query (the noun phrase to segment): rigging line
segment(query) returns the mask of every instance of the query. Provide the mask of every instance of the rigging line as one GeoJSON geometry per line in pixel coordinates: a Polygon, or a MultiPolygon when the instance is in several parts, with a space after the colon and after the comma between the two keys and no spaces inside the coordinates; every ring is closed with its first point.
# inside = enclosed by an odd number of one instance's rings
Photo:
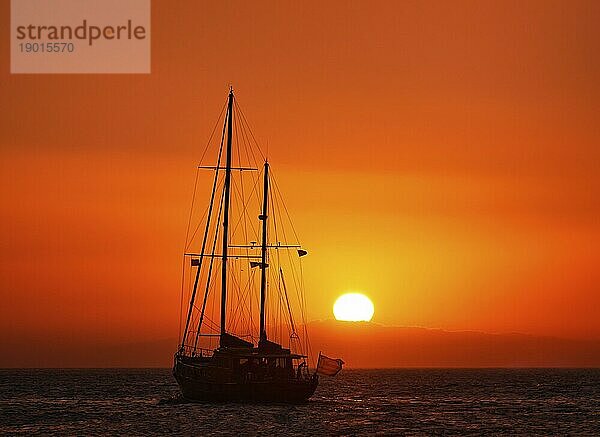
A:
{"type": "Polygon", "coordinates": [[[285,300],[287,305],[288,313],[290,320],[291,330],[295,335],[296,331],[291,309],[288,297],[286,284],[285,281],[282,269],[280,265],[280,269],[279,269],[284,292],[285,300]]]}
{"type": "MultiPolygon", "coordinates": [[[[192,199],[192,200],[186,233],[186,242],[184,251],[187,250],[189,244],[188,239],[191,222],[197,187],[198,177],[199,173],[199,169],[197,167],[192,199]]],[[[220,121],[227,103],[225,103],[222,108],[216,121],[203,152],[200,160],[200,164],[202,162],[207,152],[215,132],[218,125],[220,121]]]]}
{"type": "Polygon", "coordinates": [[[273,178],[275,187],[278,195],[281,200],[285,212],[295,237],[296,237],[296,241],[300,241],[292,221],[288,210],[278,185],[275,177],[273,178]]]}
{"type": "MultiPolygon", "coordinates": [[[[249,162],[253,162],[255,167],[258,167],[258,162],[255,155],[254,156],[253,148],[252,144],[249,137],[248,137],[246,129],[242,129],[242,135],[244,139],[244,144],[246,147],[246,142],[248,146],[246,152],[248,159],[249,162]],[[250,156],[248,153],[248,148],[252,154],[252,161],[250,161],[250,156]]],[[[243,126],[243,121],[242,123],[242,128],[243,126]]]]}
{"type": "Polygon", "coordinates": [[[252,269],[250,269],[249,274],[249,282],[248,280],[249,285],[248,290],[249,288],[249,302],[250,312],[249,325],[250,329],[248,329],[252,332],[255,332],[256,326],[253,317],[253,313],[252,309],[254,293],[253,292],[255,288],[255,280],[254,282],[255,271],[252,269]]]}
{"type": "Polygon", "coordinates": [[[252,137],[261,156],[263,161],[265,160],[265,155],[263,154],[258,142],[255,137],[245,115],[235,100],[235,105],[242,117],[242,121],[246,124],[246,126],[252,137]]]}
{"type": "MultiPolygon", "coordinates": [[[[236,125],[236,138],[238,142],[238,152],[241,158],[241,152],[239,152],[239,147],[240,137],[243,145],[246,150],[246,154],[250,163],[251,166],[252,164],[250,158],[248,154],[248,149],[246,146],[247,139],[246,138],[247,136],[245,131],[243,128],[243,124],[241,125],[236,125]],[[241,135],[238,134],[241,132],[241,135]]],[[[254,166],[258,168],[257,161],[256,163],[256,158],[254,158],[254,166]]],[[[246,200],[245,196],[241,196],[245,203],[247,201],[246,200]]],[[[260,176],[255,179],[260,180],[259,179],[260,176]]],[[[233,118],[237,120],[238,117],[233,118]]],[[[237,115],[237,110],[236,113],[237,115]]]]}
{"type": "MultiPolygon", "coordinates": [[[[243,207],[238,209],[245,211],[247,220],[244,220],[244,215],[240,215],[240,216],[236,224],[232,233],[232,237],[236,235],[237,232],[240,227],[240,223],[245,224],[241,228],[243,229],[245,241],[247,242],[247,228],[246,224],[250,219],[247,212],[248,208],[247,209],[248,205],[242,203],[243,207]]],[[[234,183],[234,192],[239,193],[236,185],[234,183]]],[[[251,256],[246,246],[246,256],[251,256]]],[[[254,228],[251,223],[255,236],[257,233],[254,228]]],[[[233,257],[237,255],[240,256],[245,256],[237,254],[231,256],[233,257]]],[[[235,245],[231,245],[228,247],[235,247],[235,245]]],[[[236,201],[237,204],[237,198],[236,201]]]]}
{"type": "MultiPolygon", "coordinates": [[[[190,240],[187,246],[185,251],[187,252],[192,244],[193,241],[209,210],[210,205],[210,201],[203,214],[195,228],[190,238],[190,240]]],[[[224,178],[220,178],[222,179],[218,182],[217,189],[219,192],[224,182],[224,178]]]]}
{"type": "MultiPolygon", "coordinates": [[[[228,302],[231,302],[232,300],[237,298],[237,289],[235,281],[233,272],[232,271],[234,267],[234,262],[228,259],[228,266],[233,267],[227,269],[228,293],[228,302]]],[[[228,304],[226,309],[227,313],[227,319],[229,323],[227,327],[227,332],[233,333],[235,330],[235,323],[236,321],[234,316],[233,311],[232,305],[228,304]]]]}
{"type": "Polygon", "coordinates": [[[207,325],[209,327],[216,331],[219,331],[220,328],[219,324],[207,315],[205,315],[205,322],[207,325]]]}
{"type": "MultiPolygon", "coordinates": [[[[229,312],[228,316],[231,324],[230,329],[231,332],[235,332],[237,328],[237,323],[238,321],[237,316],[237,312],[236,308],[228,305],[229,312]]],[[[235,269],[229,269],[229,273],[231,281],[232,287],[236,294],[238,305],[239,306],[240,297],[239,294],[239,284],[235,275],[235,269]]]]}
{"type": "Polygon", "coordinates": [[[178,345],[182,343],[183,339],[182,337],[183,333],[181,329],[183,314],[183,305],[185,285],[185,274],[186,260],[183,256],[182,265],[181,290],[180,295],[179,321],[179,326],[177,336],[178,334],[178,345]]]}
{"type": "MultiPolygon", "coordinates": [[[[240,149],[240,139],[239,130],[240,128],[237,119],[239,117],[234,117],[233,122],[234,120],[234,125],[236,144],[237,149],[238,153],[238,161],[240,168],[242,165],[242,155],[240,149]]],[[[245,201],[246,201],[243,190],[244,184],[244,179],[243,172],[240,172],[240,189],[241,193],[240,198],[241,203],[245,208],[245,201]]],[[[234,233],[237,228],[237,224],[234,228],[234,233]]],[[[240,215],[243,216],[243,213],[240,215]]]]}
{"type": "Polygon", "coordinates": [[[274,281],[279,278],[273,277],[277,274],[269,268],[269,276],[274,282],[278,283],[277,292],[278,290],[278,297],[277,301],[271,298],[271,304],[270,304],[272,311],[271,320],[274,320],[274,327],[279,338],[282,338],[282,318],[285,323],[287,328],[291,331],[291,328],[286,318],[281,317],[281,309],[283,298],[279,284],[280,284],[280,280],[274,281]]]}
{"type": "Polygon", "coordinates": [[[302,294],[298,285],[298,281],[296,275],[296,270],[295,265],[291,259],[291,254],[288,253],[288,257],[290,258],[290,261],[292,277],[296,291],[296,294],[299,305],[302,306],[303,299],[302,294]]]}
{"type": "Polygon", "coordinates": [[[194,349],[195,351],[198,340],[198,336],[201,330],[202,325],[206,307],[206,304],[209,292],[210,284],[212,277],[212,273],[215,257],[216,246],[220,228],[219,224],[221,220],[223,205],[223,200],[224,194],[222,191],[220,202],[219,210],[217,216],[217,227],[216,227],[212,245],[211,260],[210,258],[209,269],[207,275],[205,292],[204,294],[200,318],[198,322],[197,333],[194,345],[194,349]]]}
{"type": "MultiPolygon", "coordinates": [[[[258,167],[257,160],[250,140],[248,136],[248,129],[244,129],[244,117],[240,110],[239,106],[235,100],[235,107],[236,117],[233,118],[242,120],[239,126],[241,133],[242,143],[244,147],[248,161],[253,163],[255,167],[258,167]]],[[[255,182],[247,201],[244,194],[242,197],[245,201],[244,206],[244,215],[249,219],[243,221],[247,231],[247,223],[249,222],[253,229],[253,231],[256,235],[256,230],[248,216],[249,214],[247,210],[251,199],[255,193],[257,201],[260,204],[260,197],[257,188],[259,179],[260,181],[262,176],[258,175],[255,180],[255,182]]],[[[258,296],[254,293],[255,289],[255,280],[256,276],[254,271],[250,268],[249,287],[250,315],[249,322],[254,330],[256,330],[256,325],[253,318],[252,305],[253,298],[258,299],[258,296]]],[[[257,143],[257,148],[260,153],[260,148],[257,143]]],[[[247,232],[246,233],[246,240],[247,238],[247,232]]]]}
{"type": "MultiPolygon", "coordinates": [[[[244,175],[242,171],[240,174],[240,196],[243,208],[242,212],[240,216],[242,219],[243,238],[246,243],[248,242],[248,226],[247,224],[248,220],[243,220],[244,214],[247,218],[248,214],[247,212],[248,204],[244,191],[244,175]]],[[[241,167],[242,154],[240,148],[240,139],[246,154],[247,161],[250,162],[248,154],[243,126],[238,124],[238,118],[240,118],[237,109],[236,112],[236,117],[234,117],[236,136],[236,143],[241,167]],[[238,128],[241,133],[240,136],[238,132],[238,128]]],[[[246,286],[243,291],[248,290],[248,296],[251,296],[250,281],[247,281],[246,286]]],[[[252,311],[251,300],[249,297],[249,324],[252,317],[252,311]]],[[[249,249],[246,247],[245,252],[248,257],[249,254],[249,249]]],[[[236,224],[233,231],[237,230],[238,224],[236,224]]],[[[245,302],[245,293],[244,295],[244,304],[245,302]]],[[[233,189],[237,190],[237,186],[233,189]]],[[[249,266],[247,270],[251,270],[249,266]]],[[[242,282],[241,277],[239,282],[242,282]]],[[[250,275],[248,275],[249,280],[250,275]]]]}
{"type": "MultiPolygon", "coordinates": [[[[249,136],[248,137],[248,133],[252,134],[251,130],[248,125],[247,128],[242,131],[243,132],[243,136],[248,145],[248,150],[249,148],[251,155],[252,153],[252,159],[255,167],[258,167],[258,159],[257,159],[255,154],[254,153],[254,146],[253,146],[249,136]]],[[[256,146],[258,152],[262,159],[263,162],[265,159],[260,148],[256,139],[254,139],[256,146]]],[[[243,124],[243,118],[242,120],[242,126],[243,124]]],[[[243,112],[241,115],[243,116],[243,112]]]]}
{"type": "MultiPolygon", "coordinates": [[[[243,200],[241,202],[234,194],[234,201],[241,203],[241,207],[237,207],[241,212],[234,225],[232,233],[232,237],[234,236],[239,226],[244,220],[244,215],[249,220],[247,212],[247,204],[244,203],[243,200]]],[[[240,191],[238,189],[237,184],[233,178],[232,180],[232,184],[234,192],[239,197],[241,197],[240,191]]]]}
{"type": "MultiPolygon", "coordinates": [[[[245,289],[243,291],[240,286],[242,281],[235,278],[233,280],[235,286],[237,286],[236,290],[238,299],[237,300],[237,304],[231,308],[232,312],[231,316],[234,321],[232,329],[237,329],[238,323],[238,318],[237,320],[238,311],[243,302],[243,293],[245,289]]],[[[238,313],[242,314],[243,312],[242,310],[238,313]]]]}
{"type": "MultiPolygon", "coordinates": [[[[295,288],[299,303],[300,303],[300,296],[298,292],[300,288],[299,283],[296,278],[295,271],[295,264],[291,257],[291,252],[288,251],[288,258],[291,266],[293,279],[295,288]]],[[[281,212],[281,205],[283,202],[280,195],[279,199],[276,197],[275,205],[277,213],[281,216],[284,216],[281,212]]],[[[287,236],[285,227],[282,227],[283,238],[287,241],[287,236]]]]}
{"type": "MultiPolygon", "coordinates": [[[[203,324],[205,326],[210,330],[214,330],[211,332],[217,332],[221,329],[220,328],[219,324],[212,319],[206,312],[205,314],[203,324]]],[[[215,289],[217,287],[211,286],[211,291],[215,289]]],[[[211,293],[211,296],[215,294],[211,293]]],[[[214,298],[210,300],[215,300],[214,298]]]]}
{"type": "MultiPolygon", "coordinates": [[[[213,184],[210,203],[205,232],[203,237],[202,246],[200,253],[204,255],[210,224],[210,220],[214,203],[214,199],[217,185],[219,172],[218,168],[221,164],[221,160],[225,135],[227,123],[224,123],[221,140],[217,162],[213,184]]],[[[187,331],[189,327],[190,319],[196,294],[198,282],[200,276],[202,264],[203,256],[199,257],[199,264],[196,272],[192,294],[190,300],[190,306],[187,317],[183,337],[185,339],[187,335],[187,331]]],[[[227,115],[231,118],[231,114],[227,115]]],[[[225,121],[227,121],[227,117],[226,117],[225,121]]]]}
{"type": "Polygon", "coordinates": [[[228,246],[229,250],[231,243],[234,239],[236,231],[236,225],[235,227],[236,220],[240,221],[235,214],[240,209],[239,204],[239,195],[236,191],[236,181],[232,176],[230,187],[230,214],[229,218],[230,220],[228,246]]]}
{"type": "MultiPolygon", "coordinates": [[[[283,275],[281,264],[280,251],[276,249],[276,257],[279,269],[281,279],[278,282],[278,290],[281,298],[281,284],[283,284],[285,295],[285,299],[287,304],[288,314],[291,324],[291,329],[292,333],[295,333],[295,329],[293,320],[293,316],[289,302],[287,294],[287,290],[283,275]]],[[[272,220],[275,236],[276,241],[279,242],[279,238],[278,225],[277,227],[278,220],[277,220],[279,205],[276,201],[275,197],[272,190],[268,193],[270,194],[272,207],[273,216],[272,220]]]]}
{"type": "MultiPolygon", "coordinates": [[[[235,116],[234,121],[240,120],[240,122],[235,124],[234,128],[236,132],[236,139],[238,150],[238,158],[241,163],[242,161],[242,156],[241,152],[239,148],[240,139],[241,137],[243,142],[244,135],[244,128],[240,113],[237,109],[235,103],[233,109],[235,116]]],[[[252,166],[252,161],[248,160],[248,165],[254,168],[259,168],[253,164],[252,166]]]]}
{"type": "Polygon", "coordinates": [[[202,163],[205,156],[208,150],[211,141],[213,137],[217,127],[218,126],[224,111],[227,105],[227,100],[226,100],[221,110],[218,118],[214,126],[206,146],[204,150],[200,160],[200,164],[202,163]]]}
{"type": "Polygon", "coordinates": [[[248,149],[246,150],[249,150],[251,155],[252,155],[252,160],[254,167],[259,167],[259,161],[256,156],[254,152],[254,147],[251,142],[246,131],[243,131],[243,135],[248,145],[248,149]]]}
{"type": "Polygon", "coordinates": [[[314,364],[314,357],[312,357],[312,347],[310,341],[310,337],[308,331],[308,324],[307,317],[306,302],[305,297],[306,297],[304,281],[303,270],[303,262],[301,258],[299,261],[300,270],[301,286],[300,294],[302,298],[301,305],[301,314],[303,322],[303,330],[305,342],[306,352],[311,358],[311,362],[314,364]]]}
{"type": "MultiPolygon", "coordinates": [[[[283,284],[285,295],[285,300],[287,305],[288,315],[289,319],[291,323],[288,325],[289,331],[293,334],[295,334],[295,329],[293,319],[293,314],[290,306],[289,301],[287,294],[287,288],[283,276],[282,266],[280,257],[279,250],[277,250],[277,258],[280,275],[278,277],[278,290],[280,295],[279,299],[280,307],[280,312],[282,312],[281,307],[282,306],[281,302],[283,298],[281,291],[281,284],[283,284]]],[[[280,216],[280,206],[278,200],[271,190],[271,199],[273,206],[273,218],[274,228],[276,236],[277,241],[279,241],[279,235],[277,223],[278,221],[278,216],[280,216]]],[[[285,228],[281,228],[284,233],[284,239],[285,237],[285,228]]],[[[287,324],[287,318],[283,320],[285,320],[287,324]]]]}
{"type": "MultiPolygon", "coordinates": [[[[304,335],[303,335],[305,343],[306,353],[312,357],[312,350],[310,341],[310,337],[308,333],[308,318],[306,302],[306,289],[304,281],[303,261],[300,257],[298,261],[300,271],[298,280],[296,280],[296,274],[295,264],[292,262],[292,276],[294,280],[294,284],[296,285],[296,295],[300,308],[300,316],[302,320],[304,335]]],[[[281,199],[287,216],[290,221],[295,236],[298,238],[294,228],[288,211],[278,186],[276,184],[276,189],[281,199]]],[[[291,259],[291,255],[289,252],[287,256],[291,259]]],[[[285,227],[284,232],[285,234],[285,227]]],[[[314,364],[314,357],[313,362],[314,364]]]]}
{"type": "Polygon", "coordinates": [[[178,345],[182,343],[182,334],[183,334],[181,329],[183,313],[183,301],[185,285],[184,286],[185,280],[185,268],[186,262],[185,257],[182,261],[181,287],[180,293],[180,297],[179,320],[179,324],[177,336],[178,336],[178,345]]]}
{"type": "Polygon", "coordinates": [[[301,315],[303,311],[303,305],[304,299],[302,293],[299,289],[298,285],[298,281],[296,279],[295,264],[292,260],[290,251],[289,253],[288,251],[288,258],[290,262],[290,268],[292,275],[293,281],[295,286],[297,299],[301,310],[301,315]]]}
{"type": "MultiPolygon", "coordinates": [[[[238,167],[243,168],[242,163],[240,150],[239,146],[239,142],[238,125],[237,116],[233,118],[233,128],[235,135],[235,140],[237,151],[237,157],[238,167]]],[[[240,172],[241,175],[244,172],[240,172]]]]}
{"type": "MultiPolygon", "coordinates": [[[[240,307],[243,309],[246,302],[247,297],[250,296],[250,281],[247,281],[246,284],[243,289],[240,287],[242,293],[235,308],[235,314],[237,314],[237,312],[240,307]],[[248,291],[248,293],[245,292],[248,291]]],[[[238,285],[241,285],[242,282],[240,278],[240,283],[239,281],[238,285]]],[[[249,306],[251,306],[251,301],[250,304],[249,306]]],[[[250,309],[250,313],[251,315],[251,311],[250,309]]]]}
{"type": "MultiPolygon", "coordinates": [[[[237,156],[238,166],[242,168],[242,158],[240,150],[239,128],[239,124],[236,115],[233,120],[233,127],[235,144],[237,151],[237,156]]],[[[243,194],[240,196],[235,179],[232,178],[232,184],[234,187],[234,199],[239,210],[243,210],[245,200],[243,194]],[[235,192],[240,199],[236,199],[235,192]]],[[[237,223],[233,228],[233,229],[230,235],[232,240],[235,237],[238,226],[237,223]]],[[[239,184],[243,189],[243,172],[244,171],[240,172],[239,184]]],[[[244,222],[243,217],[243,212],[240,216],[240,220],[244,222]]]]}
{"type": "Polygon", "coordinates": [[[207,316],[205,316],[204,322],[207,326],[209,328],[213,330],[213,333],[219,331],[219,325],[207,316]]]}
{"type": "MultiPolygon", "coordinates": [[[[190,328],[188,331],[187,336],[185,340],[185,346],[189,348],[191,348],[191,338],[193,338],[192,332],[193,332],[191,327],[190,328]]],[[[193,326],[196,318],[195,315],[193,315],[191,321],[191,325],[192,327],[193,326]]]]}
{"type": "Polygon", "coordinates": [[[287,298],[287,290],[285,281],[282,275],[281,283],[283,286],[283,295],[280,287],[280,294],[282,294],[280,298],[280,318],[284,321],[287,328],[288,334],[288,338],[293,334],[298,335],[296,334],[295,325],[293,319],[293,315],[291,307],[287,298]],[[287,307],[288,317],[284,317],[286,308],[285,306],[287,303],[287,307]]]}
{"type": "Polygon", "coordinates": [[[243,280],[242,270],[240,268],[239,286],[239,295],[238,306],[236,309],[236,314],[239,310],[240,317],[239,321],[241,328],[248,321],[251,314],[251,307],[246,312],[246,302],[249,296],[249,282],[243,280]],[[246,285],[242,288],[241,286],[244,281],[246,285]]]}
{"type": "MultiPolygon", "coordinates": [[[[250,326],[252,319],[252,304],[251,300],[250,279],[249,281],[250,276],[249,274],[251,270],[249,262],[246,268],[248,281],[247,281],[246,285],[248,300],[248,319],[246,332],[252,332],[250,326]]],[[[248,243],[248,227],[247,222],[245,219],[243,222],[243,237],[245,242],[248,243]]],[[[243,174],[240,174],[241,183],[240,184],[241,196],[244,202],[246,198],[245,196],[244,187],[243,174]]],[[[246,256],[249,256],[250,252],[249,248],[246,246],[245,251],[246,256]]],[[[243,144],[247,156],[247,150],[244,142],[243,144]]],[[[244,209],[248,208],[245,204],[244,209]]],[[[244,296],[244,304],[246,300],[244,296]]]]}
{"type": "MultiPolygon", "coordinates": [[[[290,262],[293,282],[294,282],[294,287],[296,292],[296,296],[301,312],[301,317],[303,317],[303,313],[304,309],[303,306],[304,298],[302,289],[301,284],[301,274],[297,274],[296,263],[292,260],[291,253],[288,253],[288,258],[290,262]]],[[[298,260],[301,261],[301,259],[298,260]]]]}
{"type": "MultiPolygon", "coordinates": [[[[290,251],[289,253],[288,251],[288,258],[292,267],[292,275],[294,283],[298,295],[298,290],[300,289],[299,282],[297,279],[296,275],[296,271],[295,264],[292,260],[290,251]]],[[[287,235],[285,227],[283,229],[284,238],[287,240],[287,235]]],[[[280,202],[277,202],[278,211],[281,213],[281,211],[280,202]]],[[[281,204],[283,204],[283,201],[281,201],[281,204]]],[[[291,220],[290,223],[291,225],[291,220]]]]}
{"type": "Polygon", "coordinates": [[[247,162],[251,165],[253,162],[255,167],[258,168],[258,167],[257,163],[255,158],[254,163],[253,161],[250,156],[248,149],[248,147],[252,147],[247,137],[245,130],[243,128],[243,124],[241,128],[241,133],[242,143],[245,153],[247,162]]]}
{"type": "Polygon", "coordinates": [[[302,258],[299,258],[300,280],[300,294],[302,298],[302,313],[301,315],[303,323],[305,324],[307,323],[306,306],[306,297],[305,284],[303,272],[303,262],[302,258]]]}
{"type": "MultiPolygon", "coordinates": [[[[184,245],[184,252],[187,252],[188,244],[189,232],[191,224],[192,217],[196,194],[199,172],[197,168],[196,170],[195,179],[192,198],[188,220],[184,245]]],[[[183,314],[183,302],[184,288],[185,268],[185,264],[186,260],[184,259],[182,262],[182,276],[181,283],[180,304],[179,315],[178,342],[182,344],[182,337],[183,333],[181,329],[183,314]]]]}
{"type": "MultiPolygon", "coordinates": [[[[276,208],[277,206],[274,201],[273,195],[273,191],[269,189],[269,194],[271,202],[272,207],[271,209],[273,213],[272,215],[272,219],[273,227],[275,235],[275,247],[280,242],[278,234],[277,223],[277,219],[276,208]]],[[[276,251],[277,255],[277,259],[279,260],[279,252],[278,250],[276,251]]]]}
{"type": "Polygon", "coordinates": [[[243,309],[243,305],[239,313],[239,318],[238,315],[238,310],[240,307],[240,303],[242,300],[241,281],[235,275],[235,269],[231,273],[232,281],[233,285],[234,285],[237,297],[238,305],[230,310],[230,314],[233,321],[234,319],[234,324],[232,330],[233,332],[237,329],[239,322],[243,323],[245,320],[245,315],[243,309]]]}
{"type": "MultiPolygon", "coordinates": [[[[275,334],[275,338],[281,343],[282,336],[281,335],[281,303],[282,295],[281,297],[280,281],[277,281],[277,299],[271,299],[272,303],[271,304],[273,311],[274,328],[275,334]]],[[[276,274],[272,271],[270,270],[269,275],[271,277],[276,274]]]]}
{"type": "MultiPolygon", "coordinates": [[[[246,326],[249,320],[250,312],[246,306],[247,296],[248,296],[247,289],[240,289],[240,299],[243,303],[243,305],[241,305],[240,315],[240,319],[239,324],[241,330],[245,324],[246,326]]],[[[240,277],[240,281],[241,283],[241,279],[240,277]]]]}
{"type": "MultiPolygon", "coordinates": [[[[215,291],[211,300],[211,310],[210,314],[213,315],[215,314],[215,307],[218,301],[220,296],[217,295],[216,291],[215,291]]],[[[216,290],[217,288],[217,281],[215,281],[215,282],[212,286],[212,290],[216,290]]],[[[218,326],[218,330],[220,333],[220,324],[215,323],[216,326],[218,326]]]]}
{"type": "MultiPolygon", "coordinates": [[[[278,290],[279,298],[276,305],[278,310],[277,313],[278,320],[277,324],[279,331],[279,338],[283,341],[283,334],[284,322],[288,332],[293,332],[292,325],[291,327],[287,318],[283,317],[283,295],[281,291],[281,282],[279,279],[278,284],[278,290]]],[[[276,272],[272,272],[273,275],[276,275],[276,272]]]]}
{"type": "Polygon", "coordinates": [[[189,234],[193,212],[195,202],[197,187],[199,173],[199,169],[196,169],[195,179],[192,198],[189,214],[188,218],[188,222],[186,232],[185,242],[184,247],[184,253],[187,249],[189,244],[189,234]]]}
{"type": "MultiPolygon", "coordinates": [[[[249,215],[248,210],[248,206],[249,202],[247,203],[242,202],[242,212],[235,225],[233,232],[235,232],[245,216],[249,223],[255,235],[259,234],[252,224],[252,221],[249,215]]],[[[258,187],[258,182],[262,177],[262,170],[257,176],[252,191],[256,191],[258,194],[257,185],[258,187]]],[[[235,192],[239,195],[241,195],[234,180],[232,184],[235,192]]],[[[250,196],[253,194],[252,192],[250,196]]]]}
{"type": "MultiPolygon", "coordinates": [[[[185,250],[187,250],[189,244],[188,239],[189,234],[190,230],[190,226],[192,221],[192,213],[194,210],[194,203],[196,199],[196,188],[198,185],[198,168],[196,168],[196,178],[194,182],[194,193],[192,196],[192,205],[190,208],[190,213],[188,221],[188,224],[185,236],[185,250]]],[[[222,107],[216,122],[211,132],[201,157],[199,162],[203,161],[207,151],[214,136],[224,111],[227,104],[227,101],[222,107]]]]}

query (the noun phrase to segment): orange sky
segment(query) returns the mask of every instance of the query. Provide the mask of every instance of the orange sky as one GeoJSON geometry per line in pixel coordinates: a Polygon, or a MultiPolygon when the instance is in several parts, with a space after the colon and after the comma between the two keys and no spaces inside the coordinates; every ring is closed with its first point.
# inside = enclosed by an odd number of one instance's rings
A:
{"type": "Polygon", "coordinates": [[[9,75],[9,1],[0,3],[0,355],[16,340],[53,343],[75,335],[112,343],[175,337],[178,325],[180,261],[196,164],[222,106],[230,83],[259,140],[265,144],[301,239],[311,253],[304,263],[310,319],[329,319],[334,298],[348,290],[366,292],[375,303],[375,321],[389,325],[508,332],[600,339],[600,271],[600,147],[600,26],[600,2],[326,2],[235,2],[230,4],[154,1],[152,12],[152,75],[9,75]]]}

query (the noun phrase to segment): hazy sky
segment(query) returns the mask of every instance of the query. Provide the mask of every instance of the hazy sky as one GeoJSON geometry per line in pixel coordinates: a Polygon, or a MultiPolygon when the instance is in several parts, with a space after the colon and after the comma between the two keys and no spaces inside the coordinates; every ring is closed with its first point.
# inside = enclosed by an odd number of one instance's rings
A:
{"type": "Polygon", "coordinates": [[[310,319],[329,319],[334,299],[344,291],[365,291],[375,303],[375,321],[385,324],[600,338],[600,271],[600,122],[600,3],[595,1],[323,2],[152,2],[152,75],[9,75],[9,1],[0,3],[0,262],[0,351],[15,343],[57,342],[84,336],[100,343],[174,337],[177,332],[180,285],[180,258],[196,164],[231,85],[259,140],[265,145],[303,242],[311,251],[304,264],[310,319]]]}

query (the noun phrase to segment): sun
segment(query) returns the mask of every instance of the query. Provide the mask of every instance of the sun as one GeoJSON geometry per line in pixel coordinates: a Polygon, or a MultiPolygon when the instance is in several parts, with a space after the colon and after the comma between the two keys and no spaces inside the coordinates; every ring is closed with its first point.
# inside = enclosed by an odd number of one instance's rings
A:
{"type": "Polygon", "coordinates": [[[361,293],[347,293],[340,296],[335,302],[333,308],[333,312],[336,320],[345,321],[351,321],[355,322],[360,321],[369,321],[372,319],[374,312],[374,306],[372,302],[368,297],[361,293]]]}

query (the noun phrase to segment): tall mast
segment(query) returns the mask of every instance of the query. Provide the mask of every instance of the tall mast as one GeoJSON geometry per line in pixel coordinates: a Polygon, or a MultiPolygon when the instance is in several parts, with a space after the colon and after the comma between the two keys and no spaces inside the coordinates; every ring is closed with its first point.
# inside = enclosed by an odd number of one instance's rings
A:
{"type": "Polygon", "coordinates": [[[220,335],[226,334],[226,307],[227,285],[227,260],[228,238],[229,213],[230,199],[231,173],[232,151],[232,129],[233,107],[233,99],[234,97],[232,87],[229,94],[228,107],[227,141],[226,158],[226,168],[224,186],[224,208],[223,231],[222,260],[222,274],[221,299],[220,335]]]}
{"type": "Polygon", "coordinates": [[[268,208],[269,172],[269,164],[265,160],[264,169],[263,205],[262,208],[262,212],[259,218],[262,222],[262,235],[261,258],[261,277],[260,300],[260,341],[266,341],[267,337],[265,323],[265,311],[266,289],[266,283],[267,277],[266,273],[267,265],[267,228],[268,208]]]}
{"type": "MultiPolygon", "coordinates": [[[[190,323],[199,281],[209,230],[211,223],[212,214],[220,167],[223,147],[223,143],[225,132],[226,122],[223,127],[223,132],[221,138],[221,142],[216,166],[207,218],[207,221],[197,265],[192,294],[190,300],[188,312],[184,331],[181,343],[181,350],[183,350],[187,336],[190,323]]],[[[204,305],[201,318],[201,320],[204,314],[204,305]]],[[[211,270],[212,268],[213,258],[211,258],[211,270]]],[[[221,210],[219,208],[219,216],[221,210]]],[[[197,333],[198,336],[199,331],[197,333]]]]}

